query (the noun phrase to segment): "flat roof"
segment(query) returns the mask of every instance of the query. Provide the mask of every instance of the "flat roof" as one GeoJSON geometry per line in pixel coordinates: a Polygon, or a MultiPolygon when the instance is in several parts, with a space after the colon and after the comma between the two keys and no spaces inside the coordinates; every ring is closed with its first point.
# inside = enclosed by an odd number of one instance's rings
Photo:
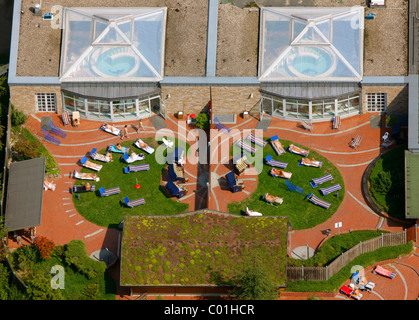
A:
{"type": "Polygon", "coordinates": [[[124,220],[121,253],[121,269],[120,286],[152,286],[156,285],[173,286],[181,285],[198,286],[229,285],[237,273],[245,267],[247,263],[254,263],[253,256],[257,255],[257,263],[265,263],[274,284],[280,286],[285,285],[286,278],[285,271],[287,248],[287,227],[288,217],[266,216],[256,218],[247,216],[242,216],[213,211],[204,209],[196,212],[185,213],[173,216],[126,216],[124,220]]]}
{"type": "Polygon", "coordinates": [[[405,218],[410,219],[419,219],[419,199],[416,195],[417,190],[419,190],[419,153],[414,153],[407,150],[405,152],[405,195],[406,203],[405,218]]]}
{"type": "MultiPolygon", "coordinates": [[[[43,14],[50,12],[58,16],[63,7],[89,7],[93,6],[104,7],[167,7],[167,18],[164,60],[164,76],[205,76],[206,64],[208,8],[208,0],[184,0],[180,1],[160,0],[103,0],[94,3],[90,1],[76,0],[43,0],[41,9],[43,14]]],[[[61,32],[60,25],[55,25],[56,21],[42,20],[41,16],[35,16],[31,11],[35,2],[31,0],[20,0],[22,13],[16,16],[20,18],[19,31],[19,39],[12,39],[19,42],[16,71],[16,76],[59,77],[61,43],[61,32]]]]}
{"type": "MultiPolygon", "coordinates": [[[[102,0],[99,5],[103,7],[167,7],[167,18],[164,61],[164,77],[206,77],[208,42],[215,43],[215,38],[208,39],[209,0],[187,0],[175,2],[168,0],[102,0]]],[[[312,0],[309,5],[316,7],[336,6],[365,6],[365,13],[375,13],[375,20],[365,20],[363,76],[406,76],[408,71],[408,3],[403,0],[387,1],[385,8],[366,8],[363,0],[344,0],[332,3],[328,0],[312,0]]],[[[241,8],[228,3],[220,3],[218,7],[215,77],[257,77],[259,38],[259,8],[241,8]]],[[[33,0],[16,0],[15,8],[19,7],[23,13],[15,12],[14,19],[20,19],[18,34],[12,41],[18,44],[16,71],[17,77],[59,77],[61,41],[61,29],[49,21],[43,21],[42,17],[34,16],[31,11],[33,0]]],[[[83,7],[92,6],[92,3],[79,0],[43,0],[41,10],[45,13],[50,12],[55,13],[55,7],[83,7]]],[[[257,5],[267,7],[272,6],[270,0],[259,0],[257,5]]],[[[303,0],[302,5],[308,2],[303,0]]]]}
{"type": "Polygon", "coordinates": [[[43,197],[44,187],[43,189],[46,157],[38,158],[11,163],[8,175],[7,196],[6,201],[5,222],[5,226],[8,231],[12,231],[19,230],[31,227],[39,226],[41,223],[43,197]]]}

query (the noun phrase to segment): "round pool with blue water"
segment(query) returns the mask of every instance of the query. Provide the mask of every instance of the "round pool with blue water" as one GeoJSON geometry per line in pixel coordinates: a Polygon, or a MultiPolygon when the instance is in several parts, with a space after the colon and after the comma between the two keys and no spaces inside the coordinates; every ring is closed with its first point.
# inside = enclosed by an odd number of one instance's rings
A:
{"type": "Polygon", "coordinates": [[[296,52],[289,57],[287,63],[288,71],[296,76],[305,77],[324,77],[330,75],[336,68],[336,64],[334,56],[323,48],[313,47],[300,47],[296,52]]]}
{"type": "Polygon", "coordinates": [[[139,58],[133,54],[127,51],[126,48],[117,48],[109,49],[105,51],[99,50],[94,56],[94,64],[91,65],[93,72],[102,77],[126,77],[131,76],[136,73],[139,67],[139,58]]]}

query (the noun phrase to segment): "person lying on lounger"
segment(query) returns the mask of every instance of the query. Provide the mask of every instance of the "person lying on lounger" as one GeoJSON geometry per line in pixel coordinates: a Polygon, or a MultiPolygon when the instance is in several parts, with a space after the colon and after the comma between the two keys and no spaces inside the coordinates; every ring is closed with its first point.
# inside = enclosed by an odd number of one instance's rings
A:
{"type": "Polygon", "coordinates": [[[138,144],[140,148],[144,149],[148,147],[148,145],[141,141],[138,141],[138,144]]]}
{"type": "Polygon", "coordinates": [[[306,158],[302,158],[301,160],[304,165],[311,166],[317,166],[315,167],[321,166],[321,162],[314,159],[315,158],[310,159],[306,158]]]}
{"type": "Polygon", "coordinates": [[[291,178],[292,174],[291,172],[286,172],[282,170],[274,168],[271,169],[271,174],[288,179],[291,178]]]}
{"type": "Polygon", "coordinates": [[[269,195],[268,193],[265,193],[265,199],[269,202],[273,203],[274,202],[281,204],[282,204],[283,200],[284,199],[276,196],[269,195]]]}
{"type": "Polygon", "coordinates": [[[85,162],[85,166],[91,168],[95,168],[93,169],[99,170],[103,167],[102,166],[94,163],[88,160],[85,162]]]}
{"type": "Polygon", "coordinates": [[[301,154],[307,153],[307,150],[305,150],[296,146],[292,144],[289,147],[293,152],[301,154]]]}
{"type": "Polygon", "coordinates": [[[118,134],[120,130],[108,124],[105,124],[104,127],[105,129],[110,131],[116,134],[118,134]]]}
{"type": "Polygon", "coordinates": [[[83,173],[79,172],[81,173],[76,172],[75,174],[77,178],[78,177],[84,179],[91,179],[97,181],[99,181],[99,179],[97,175],[98,174],[90,173],[83,173]]]}
{"type": "Polygon", "coordinates": [[[111,151],[108,150],[105,156],[105,157],[109,158],[109,161],[112,162],[113,161],[112,156],[112,155],[111,151]]]}
{"type": "Polygon", "coordinates": [[[90,191],[91,189],[91,185],[88,183],[85,184],[85,189],[86,191],[90,191]]]}
{"type": "Polygon", "coordinates": [[[282,145],[280,141],[279,140],[276,140],[272,141],[273,145],[275,145],[275,146],[278,151],[278,152],[283,153],[285,153],[285,150],[284,150],[282,145]]]}
{"type": "Polygon", "coordinates": [[[119,144],[121,143],[117,143],[115,146],[116,149],[122,151],[124,151],[124,148],[119,144]]]}

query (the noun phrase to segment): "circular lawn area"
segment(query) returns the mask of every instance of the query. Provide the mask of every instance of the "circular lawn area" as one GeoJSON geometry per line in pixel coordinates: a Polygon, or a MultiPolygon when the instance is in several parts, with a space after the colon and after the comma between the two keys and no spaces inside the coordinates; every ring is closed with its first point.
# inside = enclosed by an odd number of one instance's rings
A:
{"type": "MultiPolygon", "coordinates": [[[[136,140],[120,142],[122,146],[130,148],[130,152],[133,151],[138,154],[143,153],[146,159],[134,162],[132,165],[136,165],[149,164],[150,169],[147,171],[131,172],[128,174],[124,173],[123,168],[129,165],[122,158],[123,153],[112,153],[112,157],[113,161],[107,163],[93,160],[89,157],[89,161],[102,165],[102,169],[98,172],[87,168],[83,168],[77,171],[92,173],[97,173],[101,181],[83,180],[76,179],[75,185],[81,185],[88,182],[92,185],[95,185],[95,191],[82,193],[73,193],[73,202],[78,212],[85,218],[91,222],[100,226],[116,228],[123,220],[125,215],[159,215],[176,214],[184,212],[189,209],[189,205],[176,201],[177,198],[168,196],[161,184],[162,177],[165,173],[168,164],[159,164],[156,160],[155,156],[157,148],[159,144],[155,139],[151,138],[140,138],[150,146],[155,148],[155,153],[149,154],[133,145],[136,140]],[[108,189],[119,187],[121,192],[113,195],[101,197],[99,191],[100,186],[108,189]],[[127,207],[124,201],[125,196],[131,201],[141,198],[145,198],[145,204],[131,208],[127,207]],[[136,186],[137,184],[141,185],[137,190],[136,186]]],[[[97,152],[101,154],[106,154],[106,148],[97,152]]],[[[180,145],[176,139],[175,146],[180,145]]]]}
{"type": "MultiPolygon", "coordinates": [[[[229,203],[228,208],[229,213],[245,214],[246,206],[251,210],[259,212],[266,216],[288,216],[293,229],[298,230],[310,228],[322,223],[331,217],[336,211],[344,198],[345,192],[345,188],[343,179],[338,169],[329,161],[318,153],[302,145],[286,140],[279,140],[287,153],[278,156],[267,138],[268,143],[263,149],[263,167],[262,171],[258,176],[258,185],[256,190],[245,201],[229,203]],[[288,164],[284,171],[293,173],[289,182],[303,189],[303,194],[290,191],[286,185],[286,179],[278,177],[274,177],[269,173],[273,167],[267,165],[265,160],[267,155],[271,155],[273,160],[284,162],[288,164]],[[309,151],[308,159],[314,158],[317,161],[322,161],[322,167],[299,166],[299,163],[303,156],[289,152],[288,148],[291,144],[309,151]],[[331,204],[328,210],[311,202],[306,198],[311,192],[317,197],[331,204]],[[319,178],[331,173],[333,179],[313,188],[310,184],[313,178],[319,178]],[[264,200],[264,193],[283,198],[283,203],[271,205],[264,200]],[[323,196],[318,189],[329,187],[339,183],[342,189],[323,196]]],[[[234,145],[232,151],[233,154],[237,154],[237,150],[233,149],[238,147],[234,145]]],[[[255,146],[259,151],[262,147],[255,146]]],[[[248,159],[251,159],[251,155],[247,154],[248,159]]]]}

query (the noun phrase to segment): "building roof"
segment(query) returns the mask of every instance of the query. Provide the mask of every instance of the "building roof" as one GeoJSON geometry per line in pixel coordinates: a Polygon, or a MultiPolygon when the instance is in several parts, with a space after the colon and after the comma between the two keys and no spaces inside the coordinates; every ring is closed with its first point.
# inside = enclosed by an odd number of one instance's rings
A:
{"type": "Polygon", "coordinates": [[[236,274],[243,269],[254,255],[258,255],[257,263],[263,263],[267,266],[275,284],[279,286],[285,284],[285,276],[287,232],[288,217],[261,217],[257,219],[207,210],[201,210],[196,212],[186,213],[173,216],[126,216],[124,220],[121,254],[121,269],[120,286],[173,285],[203,286],[220,285],[228,285],[236,274]]]}
{"type": "Polygon", "coordinates": [[[61,57],[60,82],[77,81],[114,82],[121,81],[154,82],[162,80],[164,63],[164,50],[166,23],[166,13],[167,9],[162,7],[150,8],[135,7],[131,8],[78,7],[64,8],[63,16],[62,51],[61,57]]]}
{"type": "MultiPolygon", "coordinates": [[[[162,0],[100,0],[99,7],[167,7],[166,35],[164,49],[164,77],[184,77],[205,78],[206,74],[208,44],[209,0],[186,0],[182,1],[162,0]]],[[[12,59],[17,59],[11,65],[16,71],[16,77],[58,77],[60,73],[61,35],[60,16],[61,8],[70,7],[90,7],[96,4],[80,0],[43,0],[41,10],[45,13],[50,12],[54,13],[54,21],[43,20],[40,16],[32,14],[33,0],[16,0],[14,7],[14,24],[12,32],[12,43],[14,47],[12,59]]],[[[385,8],[365,8],[365,14],[375,13],[375,20],[365,20],[363,72],[363,76],[406,76],[408,56],[408,3],[403,0],[387,1],[385,8]]],[[[259,26],[260,8],[241,8],[228,3],[220,3],[218,7],[217,39],[210,44],[216,43],[216,77],[258,77],[259,26]]],[[[365,0],[345,0],[333,2],[329,0],[312,0],[310,8],[330,6],[339,7],[365,6],[365,0]]],[[[261,0],[256,2],[261,6],[270,7],[272,0],[261,0]]]]}
{"type": "Polygon", "coordinates": [[[364,8],[360,7],[291,7],[261,8],[259,70],[259,81],[265,81],[361,81],[363,72],[363,58],[364,8]]]}
{"type": "Polygon", "coordinates": [[[5,222],[5,226],[8,231],[12,231],[19,230],[40,225],[42,212],[44,176],[45,169],[46,157],[27,160],[11,163],[8,176],[7,197],[6,201],[5,222]]]}
{"type": "Polygon", "coordinates": [[[419,219],[419,197],[416,197],[416,191],[419,190],[419,153],[411,152],[407,150],[405,152],[405,193],[406,203],[405,218],[410,219],[419,219]]]}

